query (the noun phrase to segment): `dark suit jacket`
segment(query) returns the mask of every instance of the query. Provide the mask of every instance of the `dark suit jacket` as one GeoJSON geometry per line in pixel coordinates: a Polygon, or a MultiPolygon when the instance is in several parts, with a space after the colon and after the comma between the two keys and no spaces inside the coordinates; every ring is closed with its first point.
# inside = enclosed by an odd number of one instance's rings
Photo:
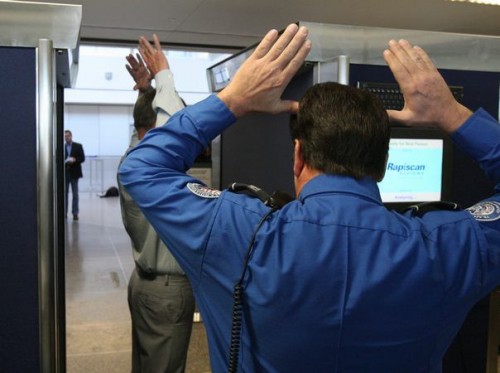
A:
{"type": "MultiPolygon", "coordinates": [[[[66,163],[66,174],[71,178],[79,178],[83,177],[82,173],[81,164],[85,161],[85,157],[83,148],[80,143],[72,142],[71,154],[69,156],[75,158],[77,160],[73,163],[66,163]]],[[[65,160],[68,156],[66,148],[66,144],[64,144],[65,154],[65,160]]]]}

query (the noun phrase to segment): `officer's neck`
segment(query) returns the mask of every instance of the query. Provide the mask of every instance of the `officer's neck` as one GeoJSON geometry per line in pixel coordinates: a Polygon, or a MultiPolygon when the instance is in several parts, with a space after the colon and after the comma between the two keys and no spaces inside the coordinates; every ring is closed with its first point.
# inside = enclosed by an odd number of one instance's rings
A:
{"type": "Polygon", "coordinates": [[[306,165],[299,174],[294,176],[294,181],[296,197],[298,198],[303,188],[309,181],[318,176],[322,174],[323,173],[319,171],[311,168],[306,165]]]}

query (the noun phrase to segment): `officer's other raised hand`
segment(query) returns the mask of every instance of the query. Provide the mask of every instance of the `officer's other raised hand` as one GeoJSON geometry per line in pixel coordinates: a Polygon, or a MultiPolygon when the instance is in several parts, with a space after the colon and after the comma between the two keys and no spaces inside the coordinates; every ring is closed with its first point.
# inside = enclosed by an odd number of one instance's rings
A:
{"type": "Polygon", "coordinates": [[[443,78],[427,54],[422,48],[411,45],[407,40],[390,40],[388,49],[384,51],[384,57],[396,79],[404,96],[405,104],[402,111],[387,110],[391,120],[399,121],[411,126],[435,126],[448,133],[453,132],[463,124],[472,113],[465,107],[456,101],[443,78]]]}
{"type": "Polygon", "coordinates": [[[299,27],[295,24],[291,24],[285,30],[282,35],[278,37],[278,32],[274,30],[269,31],[252,54],[241,66],[227,87],[226,87],[217,95],[230,109],[238,117],[251,112],[265,112],[269,113],[296,112],[298,108],[298,102],[281,99],[282,93],[292,78],[301,66],[311,48],[311,43],[308,39],[308,30],[304,27],[299,27]]]}

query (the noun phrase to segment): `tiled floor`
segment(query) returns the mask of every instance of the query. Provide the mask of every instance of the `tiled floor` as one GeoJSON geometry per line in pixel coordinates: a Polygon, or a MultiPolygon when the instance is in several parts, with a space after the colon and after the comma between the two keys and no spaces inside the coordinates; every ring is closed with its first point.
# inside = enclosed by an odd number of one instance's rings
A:
{"type": "MultiPolygon", "coordinates": [[[[66,307],[67,373],[121,373],[130,372],[130,319],[127,303],[127,285],[130,274],[134,267],[129,239],[122,225],[118,198],[99,198],[97,194],[85,193],[80,195],[80,220],[74,223],[69,217],[66,226],[66,307]]],[[[205,331],[202,323],[195,323],[188,355],[187,373],[201,373],[210,372],[205,331]]]]}

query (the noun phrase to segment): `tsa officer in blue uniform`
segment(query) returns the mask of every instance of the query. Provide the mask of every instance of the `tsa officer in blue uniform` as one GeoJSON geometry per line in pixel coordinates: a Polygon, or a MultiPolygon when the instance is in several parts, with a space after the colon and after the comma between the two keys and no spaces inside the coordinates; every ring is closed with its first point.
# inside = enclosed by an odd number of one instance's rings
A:
{"type": "MultiPolygon", "coordinates": [[[[435,373],[441,370],[441,358],[470,308],[500,283],[500,198],[498,194],[466,210],[446,210],[417,215],[413,213],[399,214],[384,208],[376,182],[383,177],[389,142],[389,121],[385,111],[368,93],[333,83],[313,86],[299,103],[281,100],[281,94],[304,60],[311,47],[306,28],[290,25],[279,38],[276,30],[270,31],[223,91],[174,115],[166,126],[152,130],[128,156],[119,171],[122,182],[190,278],[207,331],[212,372],[252,372],[435,373]],[[185,172],[208,144],[240,117],[252,112],[296,112],[297,120],[292,129],[294,144],[294,176],[297,199],[285,205],[254,188],[237,186],[225,191],[211,190],[185,172]],[[247,193],[234,193],[243,188],[247,193]]],[[[430,125],[445,132],[480,164],[485,173],[500,187],[500,125],[483,109],[473,113],[455,101],[445,82],[424,51],[404,41],[391,41],[384,55],[404,93],[406,105],[401,112],[388,111],[389,117],[413,126],[430,125]]]]}

